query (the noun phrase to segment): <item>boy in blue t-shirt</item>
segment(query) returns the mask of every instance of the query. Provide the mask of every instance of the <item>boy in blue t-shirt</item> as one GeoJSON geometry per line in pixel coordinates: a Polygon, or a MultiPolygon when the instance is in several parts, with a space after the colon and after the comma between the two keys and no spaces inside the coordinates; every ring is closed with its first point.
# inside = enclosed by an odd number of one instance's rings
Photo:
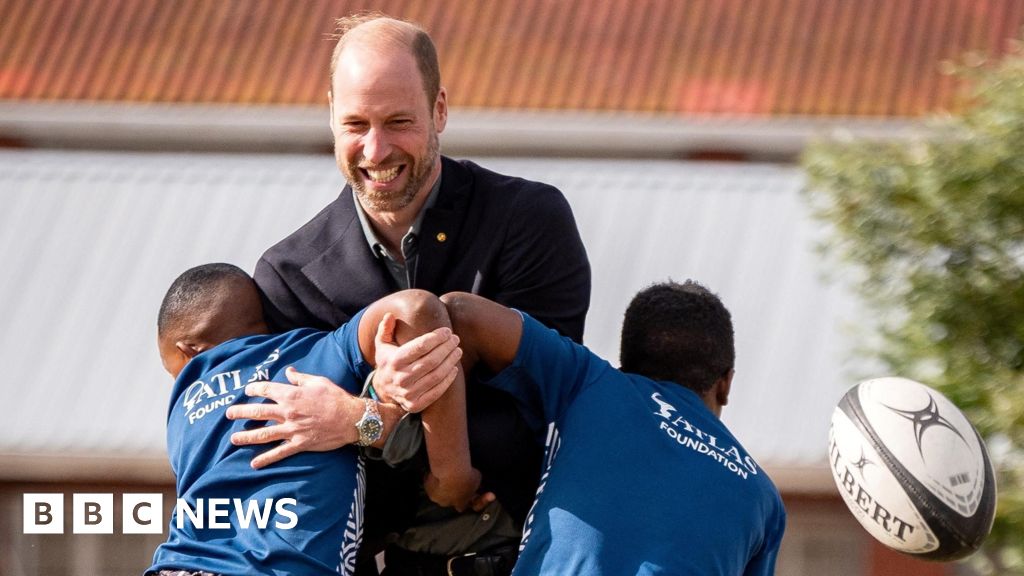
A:
{"type": "Polygon", "coordinates": [[[497,375],[489,384],[514,396],[521,412],[546,445],[545,470],[534,506],[529,516],[514,574],[611,576],[668,574],[748,576],[772,575],[785,524],[785,511],[776,487],[718,417],[730,394],[735,358],[731,317],[718,298],[697,283],[653,285],[636,295],[626,312],[622,333],[621,370],[526,315],[466,293],[442,296],[468,363],[479,362],[497,375]]]}
{"type": "MultiPolygon", "coordinates": [[[[423,404],[438,397],[422,414],[431,471],[424,485],[430,497],[442,504],[465,508],[479,483],[479,473],[470,467],[465,417],[463,381],[457,370],[457,339],[450,336],[445,308],[436,297],[424,291],[407,291],[391,295],[366,308],[333,333],[304,329],[269,335],[256,286],[246,272],[228,264],[209,264],[188,270],[173,283],[162,303],[158,323],[158,341],[162,362],[175,381],[168,416],[168,453],[176,479],[178,502],[171,519],[169,539],[157,549],[148,573],[291,574],[352,574],[362,531],[362,499],[365,487],[362,459],[351,444],[380,446],[404,410],[357,396],[371,368],[369,358],[378,361],[413,354],[444,377],[424,395],[423,404]],[[296,373],[295,369],[327,376],[349,393],[337,407],[337,418],[352,423],[346,436],[330,440],[338,449],[325,452],[306,452],[257,470],[249,466],[261,447],[232,445],[231,434],[258,428],[274,441],[281,425],[224,418],[228,405],[261,401],[267,420],[277,420],[280,407],[261,398],[249,399],[245,392],[249,383],[288,379],[297,385],[314,386],[327,382],[296,373]]],[[[271,450],[287,453],[303,449],[283,444],[271,450]]]]}

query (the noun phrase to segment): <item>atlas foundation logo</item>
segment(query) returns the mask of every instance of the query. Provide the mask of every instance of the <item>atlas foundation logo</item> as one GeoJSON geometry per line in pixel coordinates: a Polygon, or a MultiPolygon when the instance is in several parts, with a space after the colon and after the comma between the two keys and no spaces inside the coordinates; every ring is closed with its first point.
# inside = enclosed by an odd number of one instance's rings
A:
{"type": "MultiPolygon", "coordinates": [[[[177,529],[184,529],[187,525],[194,529],[253,529],[264,530],[271,526],[277,530],[289,530],[295,528],[299,518],[293,508],[298,505],[294,498],[251,500],[223,498],[197,499],[194,503],[178,498],[175,507],[175,521],[177,529]]],[[[124,534],[162,534],[167,524],[164,519],[164,495],[159,493],[126,493],[121,496],[120,532],[124,534]]],[[[72,534],[113,534],[115,516],[114,495],[106,493],[73,493],[70,513],[72,517],[72,534]]],[[[23,534],[63,534],[65,530],[65,493],[24,493],[23,498],[23,534]]]]}

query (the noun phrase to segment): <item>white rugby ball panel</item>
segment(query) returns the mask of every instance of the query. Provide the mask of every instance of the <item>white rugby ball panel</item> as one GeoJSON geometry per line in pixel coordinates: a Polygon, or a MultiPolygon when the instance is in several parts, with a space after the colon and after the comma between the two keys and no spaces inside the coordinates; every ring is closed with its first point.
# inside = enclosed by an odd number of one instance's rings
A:
{"type": "Polygon", "coordinates": [[[939,541],[902,487],[900,482],[884,463],[882,458],[871,443],[853,421],[838,407],[833,414],[829,435],[829,451],[832,474],[843,500],[860,524],[876,539],[891,548],[910,554],[925,554],[939,549],[939,541]]]}
{"type": "Polygon", "coordinates": [[[991,529],[995,506],[994,474],[984,445],[977,433],[958,409],[941,394],[916,382],[899,378],[884,378],[865,382],[851,389],[840,402],[833,417],[831,450],[838,450],[842,463],[832,454],[832,473],[841,494],[846,491],[841,481],[850,479],[837,468],[872,457],[843,452],[843,447],[850,441],[850,451],[858,448],[846,436],[859,437],[878,459],[877,463],[891,481],[863,482],[873,501],[906,515],[890,521],[890,530],[878,535],[879,518],[857,513],[858,503],[854,495],[843,495],[847,505],[865,528],[888,547],[925,559],[950,560],[966,556],[978,548],[991,529]],[[909,514],[899,503],[904,497],[917,513],[909,514]],[[910,522],[914,517],[915,527],[905,527],[899,522],[910,522]],[[893,526],[904,529],[902,533],[892,531],[893,526]]]}
{"type": "Polygon", "coordinates": [[[858,397],[868,423],[885,441],[885,446],[912,477],[921,482],[930,493],[965,518],[974,515],[982,499],[985,480],[984,450],[972,427],[960,410],[941,394],[911,380],[893,377],[866,381],[857,387],[858,397]]]}

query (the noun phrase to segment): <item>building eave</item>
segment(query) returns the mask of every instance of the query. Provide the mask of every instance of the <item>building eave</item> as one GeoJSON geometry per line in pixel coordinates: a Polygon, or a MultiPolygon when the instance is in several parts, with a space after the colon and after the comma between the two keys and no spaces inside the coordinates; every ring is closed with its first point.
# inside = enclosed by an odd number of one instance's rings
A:
{"type": "Polygon", "coordinates": [[[819,465],[773,465],[769,464],[765,466],[767,473],[781,493],[785,495],[796,495],[812,497],[823,497],[838,496],[830,471],[824,462],[819,465]]]}
{"type": "Polygon", "coordinates": [[[34,454],[0,453],[0,482],[11,482],[90,483],[94,482],[132,484],[174,484],[174,478],[165,453],[156,453],[127,455],[115,453],[38,453],[34,454]]]}
{"type": "MultiPolygon", "coordinates": [[[[457,156],[476,155],[582,157],[689,158],[705,154],[723,154],[751,160],[792,160],[814,139],[839,135],[878,139],[906,138],[923,133],[926,128],[920,119],[844,117],[685,117],[602,112],[531,110],[514,111],[453,108],[442,141],[446,153],[457,156]]],[[[331,147],[327,107],[193,105],[0,101],[0,140],[8,145],[48,148],[269,152],[327,152],[331,147]]]]}

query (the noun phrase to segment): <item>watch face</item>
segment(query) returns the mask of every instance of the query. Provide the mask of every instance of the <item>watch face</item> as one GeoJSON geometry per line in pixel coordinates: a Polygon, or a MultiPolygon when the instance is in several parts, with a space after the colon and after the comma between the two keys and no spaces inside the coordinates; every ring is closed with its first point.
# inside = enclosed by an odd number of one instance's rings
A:
{"type": "Polygon", "coordinates": [[[364,421],[361,426],[363,435],[371,442],[375,441],[380,437],[382,430],[382,423],[377,419],[369,419],[364,421]]]}
{"type": "Polygon", "coordinates": [[[359,446],[369,446],[378,440],[384,432],[384,423],[376,409],[376,405],[372,405],[368,402],[366,411],[355,425],[356,428],[359,432],[359,446]]]}

